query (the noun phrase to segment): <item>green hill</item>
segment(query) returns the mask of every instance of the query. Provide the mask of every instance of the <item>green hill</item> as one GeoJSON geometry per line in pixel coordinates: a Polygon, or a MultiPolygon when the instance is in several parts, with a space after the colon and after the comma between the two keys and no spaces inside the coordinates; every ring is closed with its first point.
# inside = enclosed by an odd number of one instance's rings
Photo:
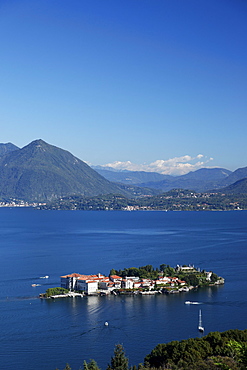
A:
{"type": "Polygon", "coordinates": [[[78,194],[85,196],[92,196],[101,194],[116,193],[128,195],[128,192],[122,189],[115,184],[110,182],[101,176],[84,162],[75,157],[69,152],[48,144],[42,140],[36,140],[23,148],[18,150],[12,151],[0,158],[0,198],[5,199],[14,198],[29,201],[44,201],[56,199],[62,196],[78,194]]]}
{"type": "Polygon", "coordinates": [[[229,185],[233,184],[239,180],[243,179],[247,177],[247,167],[242,167],[244,168],[239,168],[233,172],[221,182],[221,187],[225,187],[229,185]]]}
{"type": "Polygon", "coordinates": [[[232,184],[224,188],[220,189],[221,194],[222,193],[231,194],[247,194],[247,178],[242,178],[244,179],[239,180],[232,184]]]}

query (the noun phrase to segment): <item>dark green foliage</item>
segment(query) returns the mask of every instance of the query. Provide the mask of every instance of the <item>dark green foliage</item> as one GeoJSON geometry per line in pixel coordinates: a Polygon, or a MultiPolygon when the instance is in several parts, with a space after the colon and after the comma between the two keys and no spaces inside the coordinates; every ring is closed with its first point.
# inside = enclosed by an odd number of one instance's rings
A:
{"type": "Polygon", "coordinates": [[[230,330],[223,333],[217,332],[210,333],[202,338],[183,340],[179,342],[175,341],[165,344],[159,344],[154,348],[150,354],[145,357],[145,367],[150,368],[152,367],[157,368],[162,367],[167,369],[169,365],[173,369],[188,369],[192,370],[215,369],[242,369],[246,368],[247,330],[230,330]]]}
{"type": "Polygon", "coordinates": [[[184,279],[188,285],[194,286],[198,286],[199,285],[199,281],[198,277],[194,274],[187,274],[189,275],[184,275],[184,279]]]}
{"type": "Polygon", "coordinates": [[[130,276],[134,276],[142,278],[155,279],[157,279],[159,275],[159,270],[154,268],[152,265],[145,265],[147,266],[138,267],[140,268],[134,267],[128,268],[124,268],[124,270],[115,270],[117,275],[122,276],[120,277],[130,276]]]}
{"type": "Polygon", "coordinates": [[[65,370],[71,370],[71,368],[68,363],[67,363],[64,369],[65,370]]]}
{"type": "MultiPolygon", "coordinates": [[[[247,330],[236,330],[227,331],[222,333],[218,332],[212,332],[202,338],[198,338],[179,341],[173,341],[166,344],[159,344],[154,348],[150,354],[145,357],[144,364],[128,367],[128,359],[125,355],[123,346],[119,344],[115,346],[114,355],[111,359],[111,364],[107,365],[107,370],[164,370],[166,369],[175,370],[242,370],[247,369],[247,330]]],[[[88,364],[85,360],[83,366],[84,370],[99,370],[97,364],[93,359],[88,364]]],[[[64,370],[70,370],[68,363],[64,370]]]]}
{"type": "Polygon", "coordinates": [[[207,281],[205,271],[199,272],[195,269],[191,272],[178,271],[170,266],[165,264],[161,264],[159,268],[155,268],[151,265],[146,265],[146,266],[126,268],[118,270],[112,268],[109,275],[119,275],[120,277],[133,276],[138,277],[141,279],[150,279],[155,280],[162,276],[172,277],[176,277],[181,280],[186,282],[190,286],[207,286],[217,281],[220,278],[214,273],[212,273],[213,280],[207,281]]]}
{"type": "Polygon", "coordinates": [[[211,278],[210,279],[212,283],[213,281],[213,283],[217,281],[219,278],[217,275],[218,274],[212,273],[211,278]]]}
{"type": "Polygon", "coordinates": [[[128,360],[126,356],[122,345],[119,344],[115,346],[114,355],[111,359],[111,363],[112,364],[108,365],[107,370],[128,370],[128,360]]]}
{"type": "Polygon", "coordinates": [[[173,268],[168,265],[161,265],[163,266],[167,266],[162,269],[164,276],[168,276],[173,277],[175,275],[175,271],[174,268],[173,268]]]}
{"type": "Polygon", "coordinates": [[[46,291],[46,297],[48,297],[56,295],[60,295],[65,294],[69,292],[70,291],[64,288],[58,287],[54,287],[56,288],[48,288],[46,291]]]}
{"type": "Polygon", "coordinates": [[[84,361],[83,368],[85,370],[100,370],[100,369],[97,364],[95,360],[91,359],[93,360],[89,360],[91,361],[87,363],[88,362],[84,361]]]}

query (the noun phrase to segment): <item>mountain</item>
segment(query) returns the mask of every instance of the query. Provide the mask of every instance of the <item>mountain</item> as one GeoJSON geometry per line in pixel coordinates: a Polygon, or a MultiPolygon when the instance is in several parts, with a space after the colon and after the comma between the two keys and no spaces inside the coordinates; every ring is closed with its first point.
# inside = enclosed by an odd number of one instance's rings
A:
{"type": "Polygon", "coordinates": [[[232,184],[226,187],[220,189],[221,194],[222,193],[229,194],[247,194],[247,178],[242,178],[244,179],[239,180],[232,184]]]}
{"type": "Polygon", "coordinates": [[[247,167],[242,167],[244,168],[240,168],[231,173],[230,175],[223,180],[221,182],[221,186],[227,186],[231,184],[233,184],[237,181],[243,179],[247,177],[247,167]]]}
{"type": "Polygon", "coordinates": [[[12,151],[17,150],[20,148],[11,143],[0,143],[0,156],[2,156],[12,151]]]}
{"type": "Polygon", "coordinates": [[[12,151],[1,157],[0,158],[0,198],[5,199],[14,198],[29,201],[45,201],[55,199],[62,196],[78,194],[85,196],[93,196],[101,194],[118,193],[129,196],[128,191],[119,187],[115,184],[110,182],[100,175],[85,163],[68,152],[64,150],[48,144],[42,140],[36,140],[21,149],[12,151]]]}
{"type": "Polygon", "coordinates": [[[104,169],[99,166],[95,166],[96,171],[109,180],[125,184],[130,184],[142,187],[154,189],[166,192],[173,189],[190,189],[201,192],[218,188],[224,186],[224,182],[221,186],[221,182],[230,176],[232,172],[226,169],[220,168],[211,168],[213,169],[204,168],[179,176],[175,176],[165,175],[153,172],[135,171],[120,171],[104,169]]]}
{"type": "Polygon", "coordinates": [[[122,171],[114,171],[106,169],[100,168],[98,167],[100,166],[91,167],[94,169],[101,175],[110,181],[119,182],[125,184],[138,185],[142,183],[153,182],[157,182],[166,179],[172,178],[172,176],[167,175],[163,175],[155,172],[135,171],[130,171],[126,170],[122,171]]]}
{"type": "Polygon", "coordinates": [[[221,168],[214,168],[210,169],[206,168],[203,168],[196,171],[188,173],[184,175],[174,177],[170,176],[170,177],[158,182],[153,182],[143,183],[138,186],[152,187],[150,188],[160,189],[165,192],[174,189],[189,189],[201,192],[213,189],[220,187],[221,182],[231,174],[231,171],[221,168]]]}

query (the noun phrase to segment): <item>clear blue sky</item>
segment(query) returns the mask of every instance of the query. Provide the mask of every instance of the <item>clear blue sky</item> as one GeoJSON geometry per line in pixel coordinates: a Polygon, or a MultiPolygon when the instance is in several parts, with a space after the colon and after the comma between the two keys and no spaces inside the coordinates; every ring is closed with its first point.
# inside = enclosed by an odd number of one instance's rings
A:
{"type": "Polygon", "coordinates": [[[205,158],[213,158],[208,165],[224,167],[233,170],[247,165],[247,2],[242,0],[30,0],[0,0],[0,110],[1,130],[0,143],[11,142],[21,148],[36,139],[41,138],[49,143],[70,151],[79,158],[92,164],[104,164],[116,161],[130,161],[137,164],[149,163],[188,155],[192,157],[202,154],[205,158]]]}

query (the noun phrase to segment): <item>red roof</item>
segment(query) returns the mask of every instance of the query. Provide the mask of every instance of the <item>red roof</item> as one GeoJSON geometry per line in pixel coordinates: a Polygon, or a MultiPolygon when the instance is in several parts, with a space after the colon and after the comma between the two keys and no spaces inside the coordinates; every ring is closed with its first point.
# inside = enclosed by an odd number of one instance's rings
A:
{"type": "Polygon", "coordinates": [[[76,273],[71,273],[73,274],[64,275],[66,276],[61,276],[61,278],[78,278],[80,280],[96,280],[94,281],[102,280],[106,278],[105,276],[101,274],[95,275],[87,275],[76,273]]]}
{"type": "Polygon", "coordinates": [[[75,277],[79,277],[82,275],[78,273],[71,273],[73,274],[64,275],[66,276],[61,276],[61,278],[75,277]]]}

